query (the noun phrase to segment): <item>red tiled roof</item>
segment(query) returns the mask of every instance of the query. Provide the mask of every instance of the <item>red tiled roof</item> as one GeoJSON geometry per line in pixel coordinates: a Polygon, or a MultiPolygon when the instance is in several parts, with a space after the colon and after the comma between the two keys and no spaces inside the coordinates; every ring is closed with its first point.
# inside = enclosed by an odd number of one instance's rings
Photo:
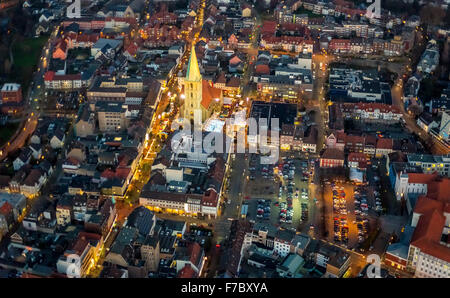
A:
{"type": "Polygon", "coordinates": [[[61,49],[64,52],[66,52],[67,48],[67,42],[63,39],[61,40],[57,43],[55,47],[55,52],[57,49],[61,49]]]}
{"type": "Polygon", "coordinates": [[[55,72],[51,71],[49,71],[45,73],[44,78],[45,81],[62,80],[80,80],[81,78],[81,74],[77,74],[61,75],[56,75],[55,72]]]}
{"type": "Polygon", "coordinates": [[[266,42],[270,44],[301,44],[306,42],[306,40],[304,37],[298,36],[290,36],[284,35],[282,36],[264,36],[263,39],[266,42]]]}
{"type": "Polygon", "coordinates": [[[423,252],[427,254],[450,263],[450,249],[447,247],[437,242],[434,242],[425,238],[423,239],[418,240],[410,244],[417,247],[423,252]]]}
{"type": "Polygon", "coordinates": [[[116,176],[115,172],[110,169],[107,169],[103,171],[101,175],[102,178],[111,179],[112,179],[116,176]]]}
{"type": "Polygon", "coordinates": [[[195,265],[196,265],[197,267],[201,252],[201,247],[198,242],[193,242],[189,244],[188,249],[188,254],[190,257],[190,262],[195,265]]]}
{"type": "Polygon", "coordinates": [[[218,84],[226,84],[226,80],[225,73],[223,72],[221,72],[217,78],[215,83],[218,84]]]}
{"type": "Polygon", "coordinates": [[[125,167],[118,167],[116,170],[116,177],[120,179],[126,179],[128,176],[131,170],[131,168],[125,167]]]}
{"type": "Polygon", "coordinates": [[[10,214],[13,208],[11,204],[8,202],[6,200],[0,208],[0,213],[6,216],[6,215],[10,214]]]}
{"type": "Polygon", "coordinates": [[[55,80],[80,80],[81,78],[81,74],[70,74],[66,75],[55,75],[55,80]]]}
{"type": "Polygon", "coordinates": [[[367,166],[367,159],[365,154],[363,153],[357,152],[353,152],[348,155],[348,161],[351,162],[358,162],[359,169],[360,168],[366,168],[367,166]]]}
{"type": "Polygon", "coordinates": [[[365,140],[366,139],[362,136],[351,135],[347,135],[346,138],[346,143],[350,143],[354,144],[359,143],[363,145],[365,140]]]}
{"type": "Polygon", "coordinates": [[[223,158],[219,157],[218,157],[215,162],[214,166],[210,171],[210,176],[218,181],[222,181],[224,176],[224,168],[225,170],[224,162],[223,158]]]}
{"type": "Polygon", "coordinates": [[[408,176],[408,183],[421,184],[428,184],[436,179],[439,176],[435,173],[433,174],[415,173],[409,173],[408,176]]]}
{"type": "Polygon", "coordinates": [[[236,88],[240,86],[240,79],[237,77],[233,77],[227,82],[226,86],[229,87],[236,88]]]}
{"type": "Polygon", "coordinates": [[[286,31],[295,31],[298,33],[297,35],[305,36],[310,34],[310,31],[308,27],[301,24],[289,23],[283,23],[285,24],[281,24],[281,30],[286,31]]]}
{"type": "Polygon", "coordinates": [[[229,64],[231,65],[235,65],[241,63],[242,61],[236,54],[234,57],[229,60],[229,64]]]}
{"type": "Polygon", "coordinates": [[[119,166],[127,166],[127,165],[129,162],[131,158],[129,155],[125,154],[121,154],[121,156],[120,154],[118,158],[119,164],[119,166]]]}
{"type": "Polygon", "coordinates": [[[100,37],[96,34],[88,34],[90,35],[85,34],[81,34],[76,37],[76,40],[78,43],[83,42],[90,42],[95,43],[99,38],[100,37]]]}
{"type": "Polygon", "coordinates": [[[278,23],[274,21],[264,21],[262,26],[261,31],[264,35],[264,33],[269,33],[274,34],[276,31],[278,23]]]}
{"type": "Polygon", "coordinates": [[[344,156],[344,152],[338,149],[332,148],[327,148],[323,154],[321,158],[324,159],[325,159],[344,160],[345,154],[344,156]]]}
{"type": "Polygon", "coordinates": [[[135,25],[136,23],[136,19],[131,17],[128,18],[124,17],[106,17],[106,21],[110,21],[114,20],[116,22],[123,22],[127,23],[131,25],[135,25]]]}
{"type": "Polygon", "coordinates": [[[208,109],[211,104],[212,101],[217,98],[221,99],[221,90],[212,86],[211,86],[209,82],[205,80],[202,80],[202,98],[201,105],[206,109],[208,109]]]}
{"type": "Polygon", "coordinates": [[[270,69],[268,65],[264,64],[260,64],[255,67],[255,72],[258,74],[270,74],[270,69]]]}
{"type": "Polygon", "coordinates": [[[363,110],[369,112],[374,112],[375,110],[379,110],[381,114],[382,113],[387,113],[391,112],[395,114],[401,114],[401,113],[398,107],[390,105],[379,103],[359,103],[355,104],[343,104],[347,107],[351,107],[350,108],[363,110]]]}
{"type": "Polygon", "coordinates": [[[421,196],[417,201],[414,210],[415,213],[424,214],[429,212],[433,210],[442,210],[442,203],[436,200],[431,199],[425,196],[421,196]]]}
{"type": "Polygon", "coordinates": [[[238,41],[238,40],[235,34],[231,34],[229,38],[228,37],[228,42],[231,43],[237,43],[238,41]]]}
{"type": "Polygon", "coordinates": [[[436,209],[426,215],[421,216],[418,222],[413,235],[411,242],[412,245],[414,242],[425,239],[433,241],[439,242],[442,234],[442,230],[445,223],[445,216],[439,211],[436,209]]]}
{"type": "Polygon", "coordinates": [[[414,213],[420,214],[420,217],[416,227],[410,244],[419,248],[422,252],[440,259],[450,262],[450,248],[440,244],[442,234],[445,224],[446,218],[442,212],[450,212],[450,196],[447,195],[443,201],[439,201],[426,196],[419,197],[414,209],[414,213]]]}
{"type": "Polygon", "coordinates": [[[365,139],[365,146],[369,145],[373,146],[377,146],[376,145],[377,140],[375,136],[366,136],[365,139]]]}
{"type": "Polygon", "coordinates": [[[378,149],[393,149],[393,140],[391,139],[385,138],[381,138],[377,140],[376,147],[378,149]]]}
{"type": "Polygon", "coordinates": [[[427,196],[441,202],[445,203],[450,204],[450,178],[443,178],[429,183],[427,196]]]}
{"type": "Polygon", "coordinates": [[[179,272],[177,277],[180,278],[192,278],[196,277],[196,273],[192,267],[191,268],[190,264],[186,264],[179,272]]]}
{"type": "Polygon", "coordinates": [[[95,240],[93,241],[98,241],[100,240],[102,236],[93,233],[81,232],[80,232],[77,239],[72,248],[72,250],[73,250],[79,255],[81,254],[89,243],[90,241],[95,240]]]}
{"type": "Polygon", "coordinates": [[[331,46],[329,47],[336,46],[339,44],[345,44],[345,46],[350,46],[350,40],[348,39],[333,39],[329,42],[329,46],[331,46]]]}
{"type": "Polygon", "coordinates": [[[126,50],[126,52],[127,52],[132,56],[133,56],[137,53],[138,49],[138,45],[136,43],[132,43],[126,50]]]}
{"type": "MultiPolygon", "coordinates": [[[[450,213],[450,203],[446,203],[444,207],[444,212],[449,213],[450,213]]],[[[450,238],[449,239],[450,241],[450,238]]]]}
{"type": "Polygon", "coordinates": [[[47,81],[52,81],[54,79],[55,73],[54,71],[47,71],[44,76],[44,80],[47,81]]]}
{"type": "Polygon", "coordinates": [[[72,157],[68,157],[66,160],[66,164],[77,165],[81,164],[79,163],[81,162],[76,159],[77,158],[72,157]]]}
{"type": "Polygon", "coordinates": [[[204,194],[201,201],[201,205],[206,206],[216,207],[218,202],[218,195],[216,191],[214,189],[210,188],[204,194]]]}
{"type": "Polygon", "coordinates": [[[345,143],[347,136],[344,132],[337,132],[336,136],[337,142],[338,143],[345,143]]]}
{"type": "Polygon", "coordinates": [[[433,211],[421,216],[416,227],[411,241],[411,245],[418,247],[421,251],[425,253],[443,260],[450,262],[450,249],[443,245],[439,244],[441,237],[446,218],[441,212],[435,209],[433,211]]]}
{"type": "Polygon", "coordinates": [[[40,178],[41,178],[43,174],[42,173],[39,169],[33,169],[24,181],[24,184],[28,186],[34,186],[38,183],[40,178]]]}

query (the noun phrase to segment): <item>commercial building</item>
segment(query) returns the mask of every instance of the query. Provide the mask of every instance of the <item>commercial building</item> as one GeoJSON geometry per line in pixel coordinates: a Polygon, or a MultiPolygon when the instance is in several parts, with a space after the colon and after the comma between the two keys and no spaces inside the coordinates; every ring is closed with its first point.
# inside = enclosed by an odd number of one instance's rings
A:
{"type": "Polygon", "coordinates": [[[380,81],[378,73],[376,70],[358,70],[347,68],[332,68],[329,75],[329,95],[332,102],[362,102],[391,104],[392,101],[390,91],[389,85],[380,81]]]}
{"type": "Polygon", "coordinates": [[[2,104],[11,103],[21,103],[22,101],[22,91],[21,86],[20,84],[10,83],[6,83],[8,84],[4,84],[1,90],[1,102],[2,104]]]}
{"type": "Polygon", "coordinates": [[[412,271],[416,277],[427,278],[450,278],[450,252],[449,241],[450,209],[450,203],[448,195],[448,183],[447,188],[438,193],[420,197],[414,209],[411,226],[415,228],[411,241],[408,254],[407,270],[412,271]]]}
{"type": "Polygon", "coordinates": [[[408,164],[414,166],[420,166],[424,173],[430,173],[437,172],[441,176],[450,177],[450,155],[440,155],[418,154],[407,154],[407,160],[408,164]]]}
{"type": "Polygon", "coordinates": [[[332,148],[327,148],[322,155],[320,159],[320,167],[324,168],[343,167],[344,165],[345,156],[343,151],[338,149],[332,148]]]}
{"type": "Polygon", "coordinates": [[[115,102],[110,102],[100,101],[95,104],[95,110],[97,114],[99,126],[99,130],[102,132],[114,131],[118,131],[123,130],[127,128],[131,117],[131,113],[128,109],[128,106],[121,103],[115,102]]]}
{"type": "Polygon", "coordinates": [[[217,216],[218,208],[218,199],[217,192],[213,189],[207,190],[203,195],[199,194],[191,194],[168,192],[161,192],[146,190],[144,188],[139,199],[141,205],[145,206],[151,210],[155,211],[159,211],[176,214],[184,214],[195,217],[200,216],[205,216],[209,218],[214,218],[217,216]]]}

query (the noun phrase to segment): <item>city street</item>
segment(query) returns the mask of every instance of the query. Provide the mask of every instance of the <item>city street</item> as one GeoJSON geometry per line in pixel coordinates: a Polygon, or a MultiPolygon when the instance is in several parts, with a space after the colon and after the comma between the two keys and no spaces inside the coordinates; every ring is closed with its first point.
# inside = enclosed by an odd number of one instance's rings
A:
{"type": "Polygon", "coordinates": [[[411,132],[418,136],[422,141],[429,146],[432,154],[444,155],[450,153],[450,149],[445,145],[427,133],[418,126],[416,121],[413,116],[405,111],[404,104],[402,99],[403,95],[403,85],[400,79],[396,83],[392,88],[391,92],[392,96],[393,104],[399,108],[403,114],[403,118],[405,122],[406,128],[411,132]]]}
{"type": "Polygon", "coordinates": [[[244,188],[246,184],[248,174],[247,173],[248,161],[243,153],[235,153],[235,159],[231,158],[231,163],[229,173],[229,178],[224,179],[224,185],[225,189],[224,194],[225,199],[224,199],[222,215],[220,216],[215,225],[215,242],[219,243],[228,237],[231,220],[229,219],[236,219],[240,216],[242,200],[245,195],[244,188]]]}

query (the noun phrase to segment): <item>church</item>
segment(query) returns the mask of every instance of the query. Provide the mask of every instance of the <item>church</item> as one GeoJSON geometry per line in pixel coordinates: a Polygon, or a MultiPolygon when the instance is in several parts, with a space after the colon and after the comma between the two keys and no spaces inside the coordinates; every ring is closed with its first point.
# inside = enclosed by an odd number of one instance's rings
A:
{"type": "Polygon", "coordinates": [[[204,80],[201,75],[195,50],[194,44],[192,47],[185,79],[181,82],[183,93],[185,96],[184,102],[181,107],[180,114],[180,118],[189,119],[192,123],[194,119],[194,110],[201,110],[202,118],[202,123],[204,123],[213,113],[216,107],[221,107],[223,100],[222,90],[213,87],[212,83],[207,80],[204,80]]]}

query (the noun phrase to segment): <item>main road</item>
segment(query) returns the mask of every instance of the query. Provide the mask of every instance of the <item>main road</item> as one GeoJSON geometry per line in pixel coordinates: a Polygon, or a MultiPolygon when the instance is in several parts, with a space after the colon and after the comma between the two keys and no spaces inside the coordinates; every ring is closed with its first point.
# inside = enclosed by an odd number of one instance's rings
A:
{"type": "Polygon", "coordinates": [[[24,146],[28,138],[34,131],[36,129],[41,109],[40,105],[45,97],[43,96],[44,82],[43,78],[49,57],[50,50],[52,41],[57,35],[60,26],[56,26],[45,46],[43,47],[40,59],[38,65],[38,70],[34,73],[32,82],[25,97],[25,103],[26,108],[25,115],[23,118],[28,120],[19,126],[19,130],[13,135],[10,141],[3,145],[0,149],[0,161],[7,157],[8,153],[24,146]]]}
{"type": "MultiPolygon", "coordinates": [[[[163,131],[163,120],[160,116],[170,103],[173,103],[167,119],[169,119],[168,123],[164,127],[165,130],[169,130],[172,122],[175,118],[178,109],[177,104],[178,90],[176,77],[179,71],[182,70],[190,54],[190,46],[187,45],[183,56],[174,70],[167,80],[167,83],[156,108],[147,131],[146,141],[137,167],[135,172],[124,196],[125,200],[117,204],[118,214],[116,225],[117,229],[121,228],[128,215],[138,204],[137,200],[142,189],[150,177],[151,168],[154,158],[148,158],[148,156],[155,156],[161,147],[161,141],[159,132],[163,131]]],[[[204,12],[205,4],[205,0],[201,0],[199,4],[195,25],[192,31],[193,41],[194,45],[197,41],[203,25],[204,12]]],[[[96,278],[100,274],[103,258],[99,258],[93,266],[96,270],[92,272],[91,276],[96,278]]],[[[102,249],[103,252],[108,251],[113,242],[115,236],[118,230],[117,230],[102,249]]]]}
{"type": "Polygon", "coordinates": [[[402,98],[403,96],[403,87],[402,80],[398,79],[394,85],[391,90],[392,98],[392,104],[399,108],[402,113],[405,124],[409,131],[416,134],[421,140],[424,143],[428,146],[433,154],[440,155],[450,154],[450,148],[445,145],[435,138],[428,133],[427,133],[418,126],[414,117],[405,111],[405,110],[402,98]]]}

